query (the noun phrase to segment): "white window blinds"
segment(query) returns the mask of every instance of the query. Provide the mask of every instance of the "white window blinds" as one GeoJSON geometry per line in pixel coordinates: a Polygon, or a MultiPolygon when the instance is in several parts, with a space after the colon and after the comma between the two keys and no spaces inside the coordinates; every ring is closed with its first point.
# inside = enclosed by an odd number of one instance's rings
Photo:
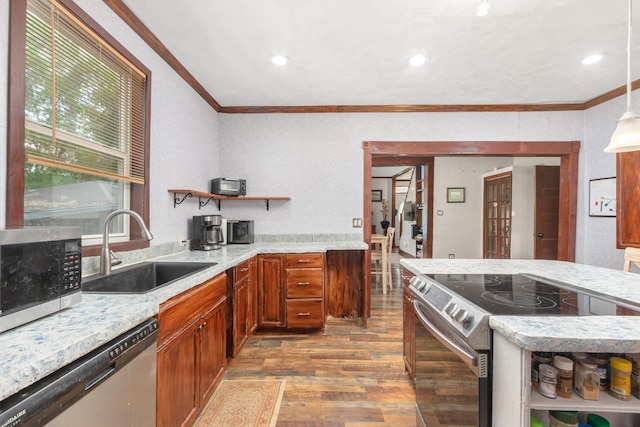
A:
{"type": "Polygon", "coordinates": [[[145,75],[54,0],[28,0],[27,13],[25,121],[25,146],[26,162],[140,184],[144,183],[145,75]]]}

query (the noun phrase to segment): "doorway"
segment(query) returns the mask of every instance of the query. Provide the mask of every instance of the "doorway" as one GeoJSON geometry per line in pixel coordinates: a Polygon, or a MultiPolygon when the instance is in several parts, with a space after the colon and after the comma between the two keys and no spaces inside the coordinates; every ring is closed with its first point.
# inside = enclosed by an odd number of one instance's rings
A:
{"type": "MultiPolygon", "coordinates": [[[[375,157],[377,163],[399,164],[400,162],[419,161],[425,157],[440,156],[487,156],[544,157],[555,156],[560,158],[559,218],[558,229],[558,260],[575,261],[575,245],[577,198],[578,162],[580,141],[548,141],[544,142],[504,141],[483,141],[479,142],[465,141],[363,141],[364,186],[363,197],[364,241],[370,243],[371,236],[371,168],[375,157]]],[[[370,259],[368,255],[363,258],[365,275],[362,295],[365,318],[370,316],[370,259]]]]}

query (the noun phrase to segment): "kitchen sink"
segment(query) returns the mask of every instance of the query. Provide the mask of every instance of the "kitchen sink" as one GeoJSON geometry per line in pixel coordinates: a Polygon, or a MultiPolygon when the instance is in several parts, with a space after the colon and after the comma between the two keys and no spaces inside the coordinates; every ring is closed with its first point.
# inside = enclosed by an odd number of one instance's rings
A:
{"type": "Polygon", "coordinates": [[[114,270],[108,275],[96,275],[83,278],[82,283],[82,293],[146,293],[167,285],[177,280],[185,278],[194,273],[213,266],[218,263],[186,262],[144,262],[114,270]]]}

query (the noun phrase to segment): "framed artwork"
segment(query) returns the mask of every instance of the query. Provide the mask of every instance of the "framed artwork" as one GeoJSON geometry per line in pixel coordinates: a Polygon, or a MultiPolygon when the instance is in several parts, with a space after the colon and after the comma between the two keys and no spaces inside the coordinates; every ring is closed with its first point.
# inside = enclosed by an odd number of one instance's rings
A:
{"type": "Polygon", "coordinates": [[[615,217],[617,204],[616,201],[616,178],[614,177],[607,178],[593,179],[589,181],[589,216],[596,217],[615,217]]]}
{"type": "Polygon", "coordinates": [[[372,190],[371,201],[374,202],[381,202],[382,200],[382,190],[372,190]]]}
{"type": "Polygon", "coordinates": [[[464,203],[465,201],[465,188],[463,187],[456,187],[454,188],[447,188],[447,203],[464,203]]]}

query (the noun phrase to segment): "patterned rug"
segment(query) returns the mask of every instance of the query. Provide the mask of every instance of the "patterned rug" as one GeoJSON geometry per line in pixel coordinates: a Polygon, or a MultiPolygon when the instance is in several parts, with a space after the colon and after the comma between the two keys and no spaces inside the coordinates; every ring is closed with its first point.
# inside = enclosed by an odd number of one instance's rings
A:
{"type": "Polygon", "coordinates": [[[217,388],[195,423],[193,427],[271,427],[275,426],[285,386],[285,380],[223,380],[217,388]]]}

